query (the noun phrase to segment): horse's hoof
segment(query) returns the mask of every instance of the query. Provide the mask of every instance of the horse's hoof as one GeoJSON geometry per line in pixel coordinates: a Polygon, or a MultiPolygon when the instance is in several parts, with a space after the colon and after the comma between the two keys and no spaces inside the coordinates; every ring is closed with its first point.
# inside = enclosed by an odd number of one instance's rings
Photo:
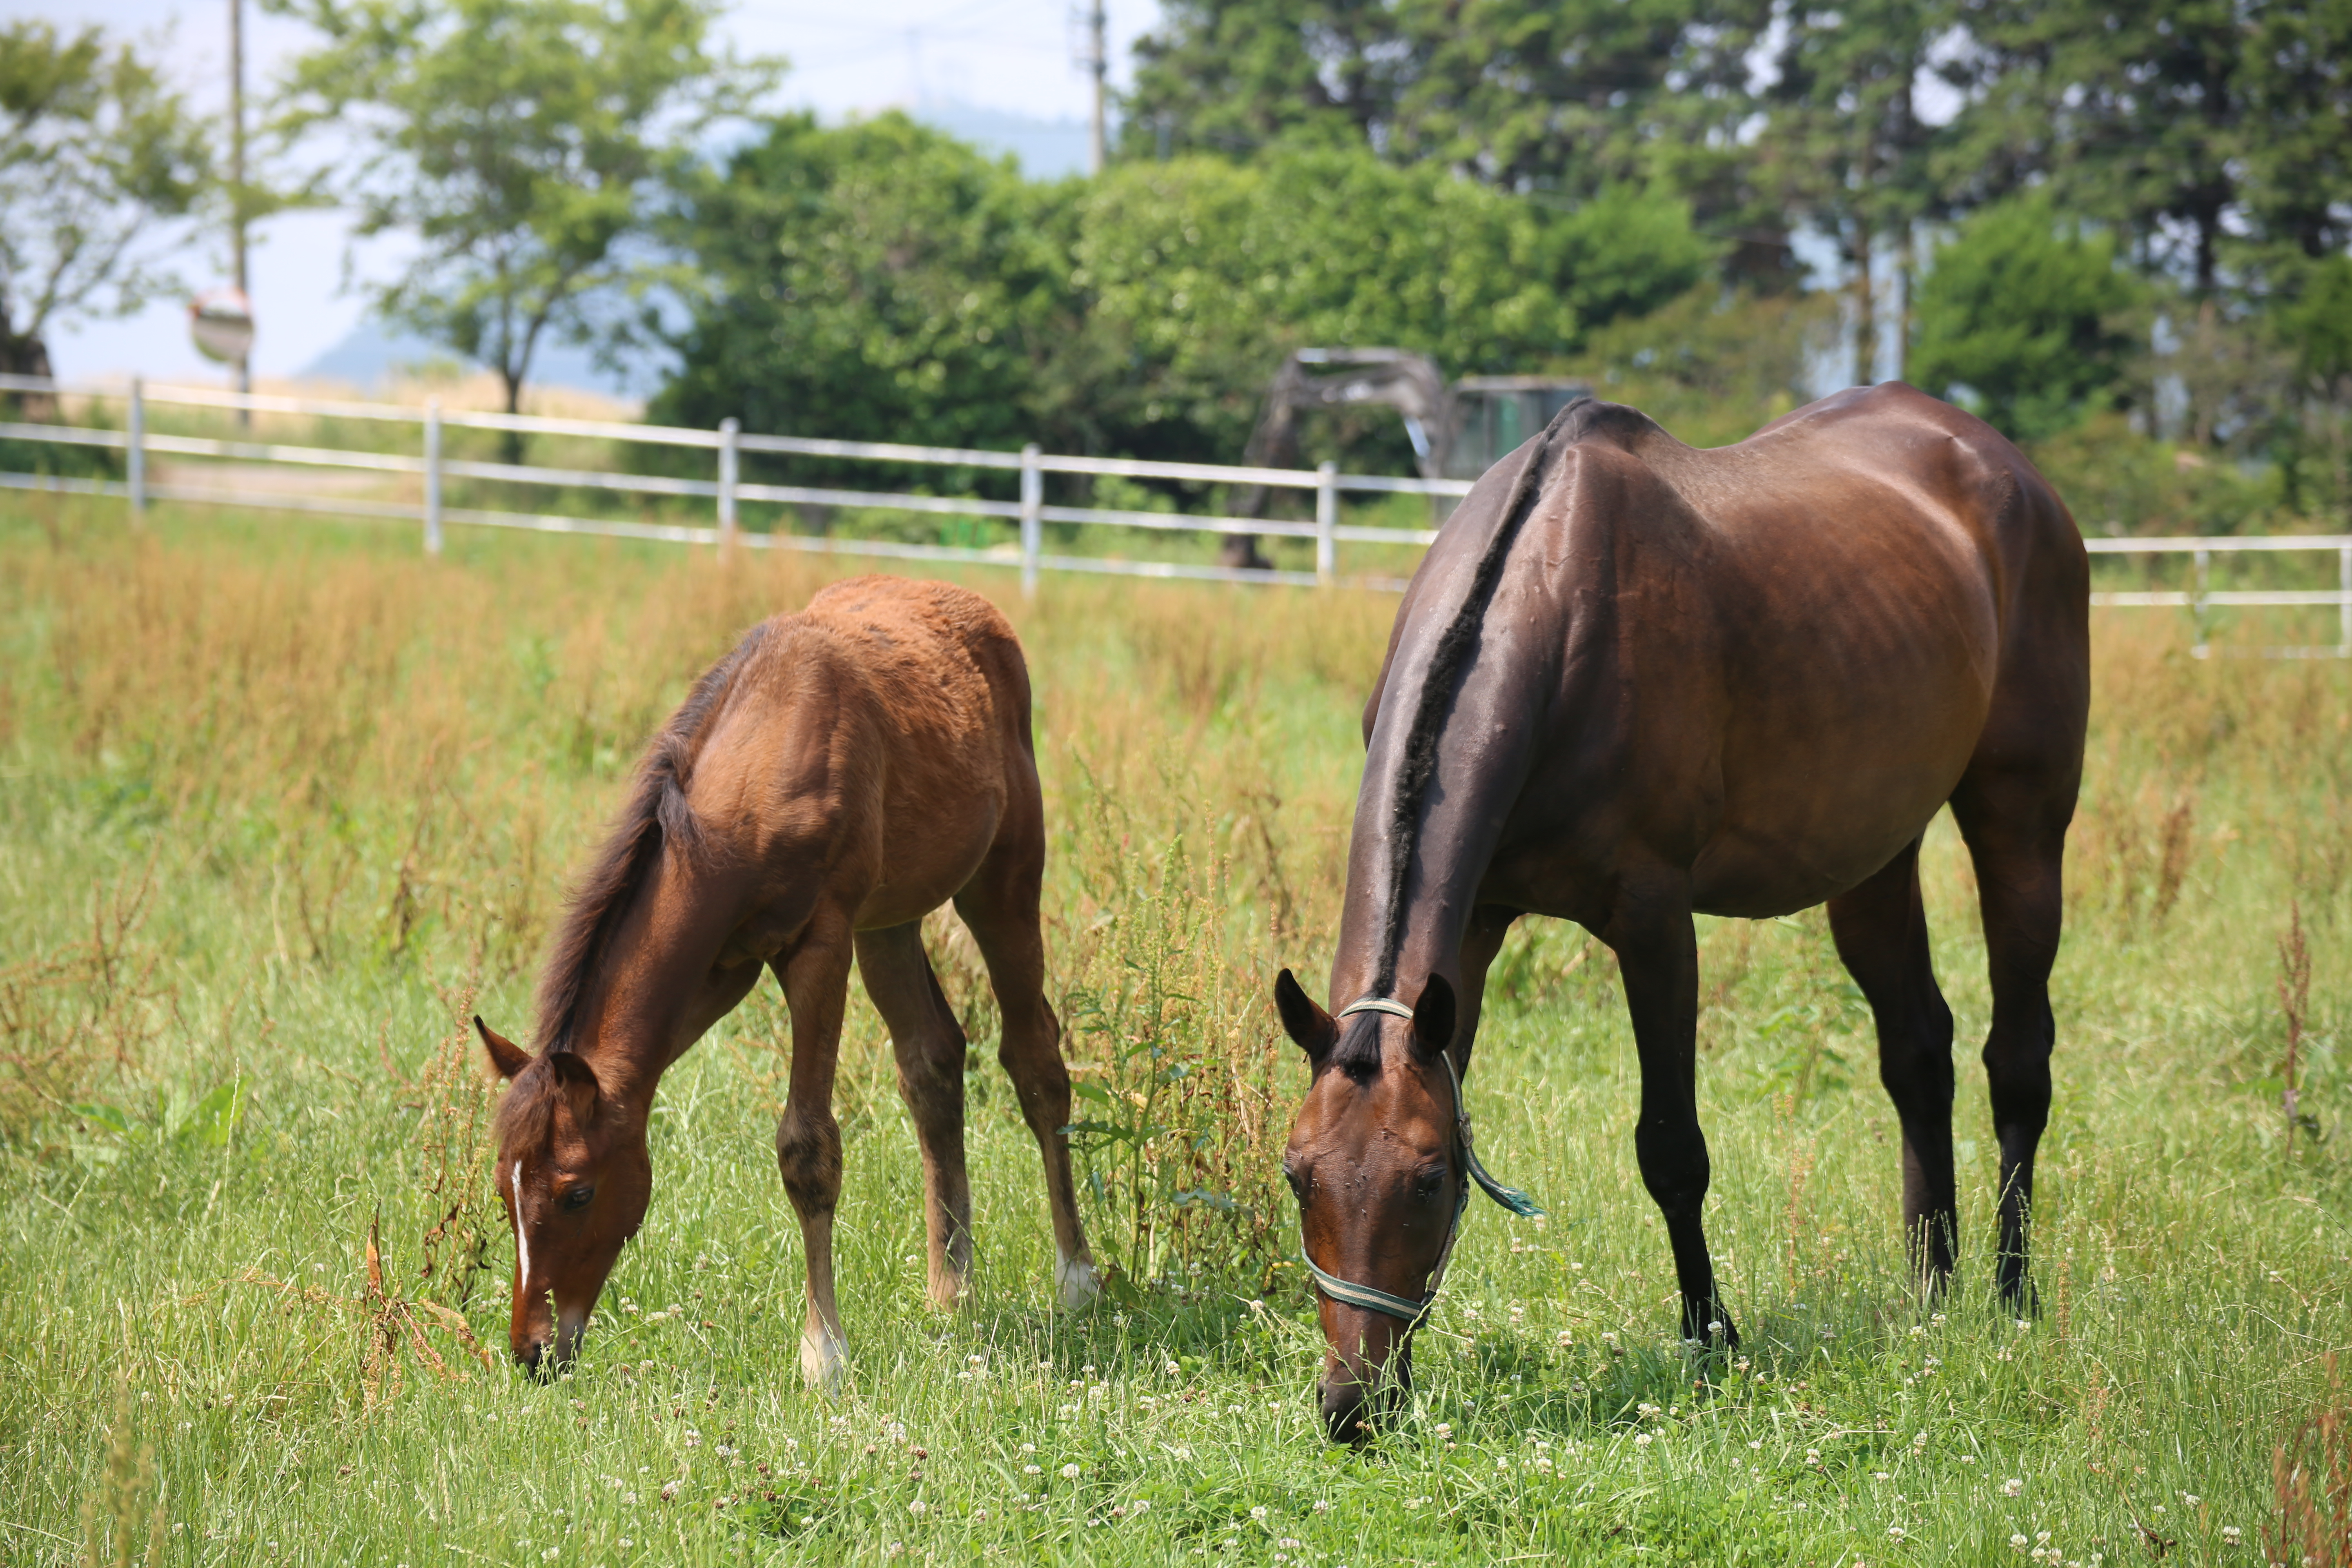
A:
{"type": "Polygon", "coordinates": [[[830,1331],[816,1333],[803,1333],[800,1348],[801,1367],[805,1381],[815,1391],[829,1395],[838,1391],[845,1376],[845,1344],[830,1331]]]}
{"type": "Polygon", "coordinates": [[[1101,1293],[1101,1283],[1096,1268],[1089,1259],[1056,1254],[1055,1282],[1066,1309],[1075,1310],[1091,1302],[1101,1293]]]}

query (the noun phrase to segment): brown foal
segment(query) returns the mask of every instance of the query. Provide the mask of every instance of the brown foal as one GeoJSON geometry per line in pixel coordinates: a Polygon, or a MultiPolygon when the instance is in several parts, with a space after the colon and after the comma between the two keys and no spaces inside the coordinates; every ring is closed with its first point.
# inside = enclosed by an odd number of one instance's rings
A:
{"type": "Polygon", "coordinates": [[[1486,973],[1512,921],[1529,912],[1577,921],[1617,953],[1643,1076],[1634,1150],[1675,1257],[1687,1339],[1734,1342],[1700,1221],[1710,1173],[1693,1086],[1699,992],[1693,913],[1763,918],[1826,902],[1837,950],[1874,1011],[1883,1080],[1903,1127],[1904,1224],[1921,1276],[1939,1287],[1953,1269],[1957,1219],[1951,1130],[1953,1019],[1935,984],[1916,865],[1922,833],[1948,804],[1975,865],[1994,1005],[1984,1056],[2001,1161],[1996,1284],[2022,1303],[2034,1154],[2050,1105],[2053,1026],[2046,986],[2060,936],[2062,855],[2081,773],[2089,687],[2086,556],[2070,514],[2024,456],[1988,426],[1906,385],[1846,392],[1787,416],[1732,447],[1693,450],[1630,407],[1583,402],[1487,473],[1447,524],[1408,589],[1364,722],[1368,745],[1331,989],[1336,1019],[1282,972],[1276,1000],[1314,1076],[1285,1157],[1323,1290],[1323,1408],[1333,1437],[1359,1436],[1370,1392],[1408,1379],[1410,1338],[1457,1224],[1471,1163],[1462,1105],[1486,973]]]}
{"type": "Polygon", "coordinates": [[[651,1191],[646,1121],[661,1074],[772,968],[791,1008],[791,1088],[775,1142],[782,1181],[801,1223],[808,1273],[801,1365],[811,1383],[828,1387],[841,1377],[845,1351],[832,1268],[832,1231],[842,1176],[842,1141],[830,1102],[852,957],[889,1031],[925,1173],[929,1297],[941,1308],[961,1300],[971,1264],[971,1207],[963,1146],[964,1036],[939,985],[919,937],[921,918],[951,898],[984,959],[1003,1019],[1000,1056],[1044,1159],[1063,1300],[1074,1307],[1095,1294],[1097,1281],[1076,1211],[1066,1137],[1071,1088],[1046,996],[1038,910],[1045,837],[1025,666],[1013,630],[985,599],[947,584],[873,576],[835,584],[798,614],[767,620],[706,673],[650,746],[617,827],[572,899],[538,992],[541,1055],[532,1057],[477,1020],[493,1068],[512,1083],[497,1116],[497,1184],[517,1237],[509,1344],[526,1368],[569,1361],[620,1249],[641,1224],[651,1191]]]}

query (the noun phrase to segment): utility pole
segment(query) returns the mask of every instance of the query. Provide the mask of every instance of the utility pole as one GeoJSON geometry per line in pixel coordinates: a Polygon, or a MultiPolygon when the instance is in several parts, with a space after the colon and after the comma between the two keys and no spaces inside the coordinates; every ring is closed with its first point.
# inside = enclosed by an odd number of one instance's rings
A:
{"type": "Polygon", "coordinates": [[[1106,88],[1108,60],[1105,0],[1091,0],[1088,20],[1088,53],[1085,64],[1092,77],[1089,173],[1099,177],[1107,166],[1106,88]]]}
{"type": "MultiPolygon", "coordinates": [[[[231,228],[235,288],[243,300],[249,320],[252,310],[248,279],[246,211],[246,139],[242,91],[243,62],[242,16],[243,0],[229,0],[231,228]]],[[[249,346],[236,360],[236,384],[240,395],[252,393],[249,346]]],[[[251,425],[250,408],[239,409],[240,424],[251,425]]]]}

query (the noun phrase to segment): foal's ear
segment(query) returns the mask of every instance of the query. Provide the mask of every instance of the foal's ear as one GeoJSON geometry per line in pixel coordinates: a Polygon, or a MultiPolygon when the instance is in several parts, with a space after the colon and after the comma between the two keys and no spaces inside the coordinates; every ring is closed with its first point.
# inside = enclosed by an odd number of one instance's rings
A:
{"type": "Polygon", "coordinates": [[[1443,975],[1431,973],[1414,1006],[1411,1030],[1417,1047],[1433,1054],[1446,1052],[1453,1043],[1457,1021],[1457,1005],[1454,989],[1443,975]]]}
{"type": "Polygon", "coordinates": [[[530,1065],[532,1058],[527,1052],[488,1026],[478,1015],[473,1021],[485,1048],[489,1068],[502,1079],[510,1080],[530,1065]]]}
{"type": "Polygon", "coordinates": [[[1319,1060],[1336,1040],[1337,1029],[1333,1019],[1306,994],[1286,967],[1280,972],[1274,988],[1275,1002],[1287,1037],[1304,1050],[1311,1062],[1319,1060]]]}
{"type": "Polygon", "coordinates": [[[569,1051],[556,1051],[545,1056],[548,1073],[577,1121],[583,1125],[593,1121],[600,1100],[600,1083],[591,1067],[578,1054],[569,1051]]]}

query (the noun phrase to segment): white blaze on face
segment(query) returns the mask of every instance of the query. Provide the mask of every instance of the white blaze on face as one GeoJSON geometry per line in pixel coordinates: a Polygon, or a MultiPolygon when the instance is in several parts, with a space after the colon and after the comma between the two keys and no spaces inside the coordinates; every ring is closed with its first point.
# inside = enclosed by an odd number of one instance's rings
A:
{"type": "Polygon", "coordinates": [[[523,1196],[523,1162],[519,1158],[514,1163],[511,1179],[512,1194],[512,1208],[518,1251],[517,1289],[519,1292],[527,1288],[529,1278],[528,1245],[524,1221],[523,1196]]]}

